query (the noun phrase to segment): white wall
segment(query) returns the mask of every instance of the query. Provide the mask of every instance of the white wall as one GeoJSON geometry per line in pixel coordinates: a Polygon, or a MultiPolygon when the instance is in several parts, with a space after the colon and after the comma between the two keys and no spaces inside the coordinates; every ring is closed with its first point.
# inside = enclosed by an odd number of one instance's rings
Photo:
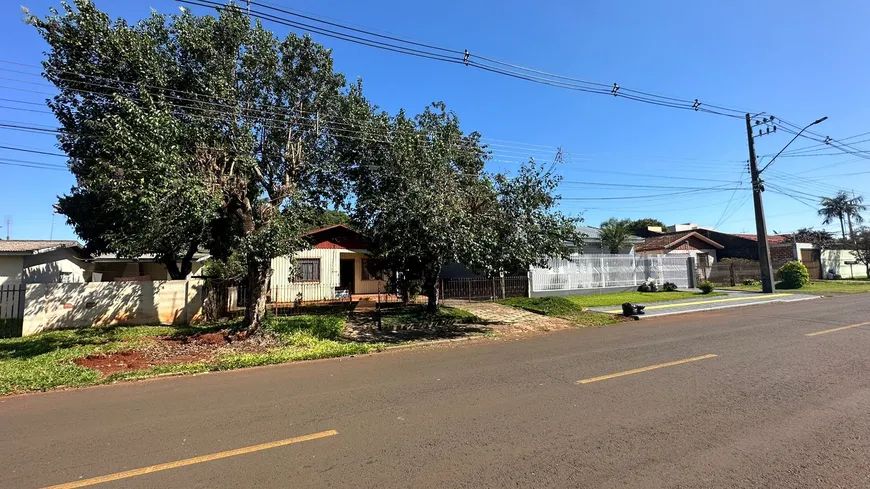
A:
{"type": "Polygon", "coordinates": [[[0,285],[7,284],[14,284],[21,283],[23,272],[23,256],[8,256],[0,255],[0,285]]]}
{"type": "Polygon", "coordinates": [[[26,285],[23,330],[23,336],[56,329],[79,328],[120,324],[183,324],[201,319],[203,280],[184,281],[128,282],[52,283],[30,284],[26,285]]]}
{"type": "Polygon", "coordinates": [[[90,274],[94,265],[84,262],[72,249],[62,248],[47,252],[23,256],[23,283],[83,283],[90,274]]]}
{"type": "Polygon", "coordinates": [[[836,272],[844,278],[867,278],[867,271],[865,266],[862,262],[850,266],[845,263],[847,261],[857,262],[857,258],[855,254],[852,250],[824,250],[821,254],[822,275],[826,276],[829,270],[833,268],[836,272]]]}

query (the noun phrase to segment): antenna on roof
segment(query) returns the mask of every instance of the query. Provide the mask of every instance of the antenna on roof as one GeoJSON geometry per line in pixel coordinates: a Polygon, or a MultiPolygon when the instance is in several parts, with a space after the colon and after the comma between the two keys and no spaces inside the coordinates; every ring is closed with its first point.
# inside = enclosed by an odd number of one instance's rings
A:
{"type": "Polygon", "coordinates": [[[5,216],[6,228],[6,241],[10,240],[10,233],[12,221],[12,217],[10,215],[6,215],[8,216],[5,216]]]}

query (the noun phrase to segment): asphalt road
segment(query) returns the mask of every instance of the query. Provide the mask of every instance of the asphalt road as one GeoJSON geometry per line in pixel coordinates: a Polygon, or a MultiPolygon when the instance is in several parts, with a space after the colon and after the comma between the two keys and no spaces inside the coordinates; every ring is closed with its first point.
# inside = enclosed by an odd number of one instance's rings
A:
{"type": "Polygon", "coordinates": [[[765,305],[643,320],[609,327],[567,331],[518,340],[488,341],[444,348],[434,348],[6,398],[0,398],[0,488],[41,488],[248,447],[247,452],[183,462],[157,472],[135,471],[123,479],[81,487],[116,488],[451,488],[516,487],[551,488],[870,487],[870,324],[806,336],[868,321],[867,294],[792,303],[765,305]],[[320,438],[283,441],[312,433],[320,438]],[[630,372],[686,359],[693,361],[630,372]],[[281,446],[256,446],[277,440],[281,446]]]}

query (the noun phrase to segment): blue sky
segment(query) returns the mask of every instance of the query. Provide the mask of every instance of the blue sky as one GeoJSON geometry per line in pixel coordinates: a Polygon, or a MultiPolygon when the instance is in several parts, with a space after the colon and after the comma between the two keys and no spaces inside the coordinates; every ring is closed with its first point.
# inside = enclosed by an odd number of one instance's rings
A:
{"type": "MultiPolygon", "coordinates": [[[[694,1],[538,2],[475,0],[437,2],[269,0],[273,3],[343,22],[577,78],[747,110],[764,111],[802,126],[824,115],[830,118],[813,131],[839,139],[870,131],[866,110],[870,103],[870,69],[863,49],[870,41],[866,21],[870,16],[870,2],[841,0],[834,9],[808,0],[701,2],[694,1]]],[[[565,151],[565,163],[556,168],[565,180],[560,190],[564,212],[583,215],[589,226],[611,217],[656,217],[668,223],[693,222],[731,232],[755,231],[745,163],[747,152],[744,120],[653,106],[607,96],[588,94],[534,84],[462,66],[404,56],[314,35],[317,40],[332,48],[337,68],[351,80],[361,76],[368,98],[390,112],[403,108],[415,113],[432,101],[442,100],[459,115],[465,131],[478,130],[493,146],[492,171],[509,171],[529,157],[551,162],[559,145],[565,151]],[[740,190],[703,192],[646,198],[628,198],[675,192],[631,185],[734,188],[741,179],[740,190]],[[626,188],[592,185],[588,183],[624,184],[626,188]]],[[[63,158],[0,149],[0,226],[11,216],[13,239],[76,238],[58,215],[52,232],[52,204],[75,183],[70,173],[8,165],[15,160],[62,164],[63,158]]],[[[843,155],[778,158],[765,180],[799,196],[829,195],[839,188],[870,196],[870,176],[867,159],[843,155]]],[[[52,92],[41,78],[0,71],[0,120],[57,127],[52,115],[8,108],[43,110],[39,107],[13,101],[42,102],[45,95],[23,91],[52,92]]],[[[0,60],[38,66],[45,46],[32,27],[23,24],[17,1],[0,6],[0,60]]],[[[781,232],[822,224],[811,207],[770,191],[764,193],[769,229],[781,232]]],[[[180,4],[169,0],[97,0],[98,7],[132,21],[149,15],[149,8],[176,13],[180,4]]],[[[0,145],[56,152],[54,137],[0,129],[0,145]]],[[[780,132],[757,140],[758,155],[776,153],[792,136],[780,132]]],[[[23,0],[33,13],[43,16],[57,1],[23,0]]],[[[845,141],[870,151],[869,135],[845,141]]],[[[0,70],[37,71],[33,68],[0,62],[0,70]]],[[[789,150],[816,144],[800,137],[789,150]]],[[[288,27],[265,23],[281,36],[288,27]]]]}

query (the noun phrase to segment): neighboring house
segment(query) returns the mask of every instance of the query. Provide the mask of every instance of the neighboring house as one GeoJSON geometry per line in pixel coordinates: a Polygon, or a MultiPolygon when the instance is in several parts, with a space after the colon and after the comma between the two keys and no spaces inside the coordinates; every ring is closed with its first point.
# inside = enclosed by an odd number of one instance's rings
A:
{"type": "MultiPolygon", "coordinates": [[[[578,226],[578,230],[584,235],[584,240],[582,249],[578,250],[570,242],[569,245],[573,250],[582,254],[610,254],[609,248],[602,245],[600,237],[600,229],[595,227],[585,226],[578,226]]],[[[625,243],[619,250],[619,254],[626,254],[630,253],[632,248],[644,242],[644,238],[632,235],[628,237],[625,243]]]]}
{"type": "Polygon", "coordinates": [[[271,302],[288,303],[298,300],[312,301],[319,300],[327,300],[345,297],[350,294],[376,294],[384,291],[384,283],[370,267],[368,255],[369,241],[360,233],[345,225],[339,224],[315,230],[303,235],[311,244],[311,248],[297,253],[293,256],[284,256],[273,259],[271,264],[272,272],[269,287],[271,302]]]}
{"type": "MultiPolygon", "coordinates": [[[[157,261],[153,255],[142,255],[138,257],[128,258],[119,257],[114,254],[104,254],[87,259],[92,265],[92,274],[88,281],[101,282],[138,280],[143,281],[158,281],[171,280],[165,265],[157,261]]],[[[191,272],[187,277],[196,276],[206,260],[210,258],[210,254],[203,252],[193,254],[191,272]]]]}
{"type": "Polygon", "coordinates": [[[82,249],[78,242],[65,240],[6,240],[0,242],[0,284],[85,282],[90,274],[91,265],[86,261],[87,256],[82,249]]]}
{"type": "Polygon", "coordinates": [[[717,251],[723,249],[723,245],[693,230],[666,234],[645,239],[643,243],[635,247],[635,253],[642,254],[687,255],[696,258],[697,267],[710,267],[717,259],[717,251]]]}

